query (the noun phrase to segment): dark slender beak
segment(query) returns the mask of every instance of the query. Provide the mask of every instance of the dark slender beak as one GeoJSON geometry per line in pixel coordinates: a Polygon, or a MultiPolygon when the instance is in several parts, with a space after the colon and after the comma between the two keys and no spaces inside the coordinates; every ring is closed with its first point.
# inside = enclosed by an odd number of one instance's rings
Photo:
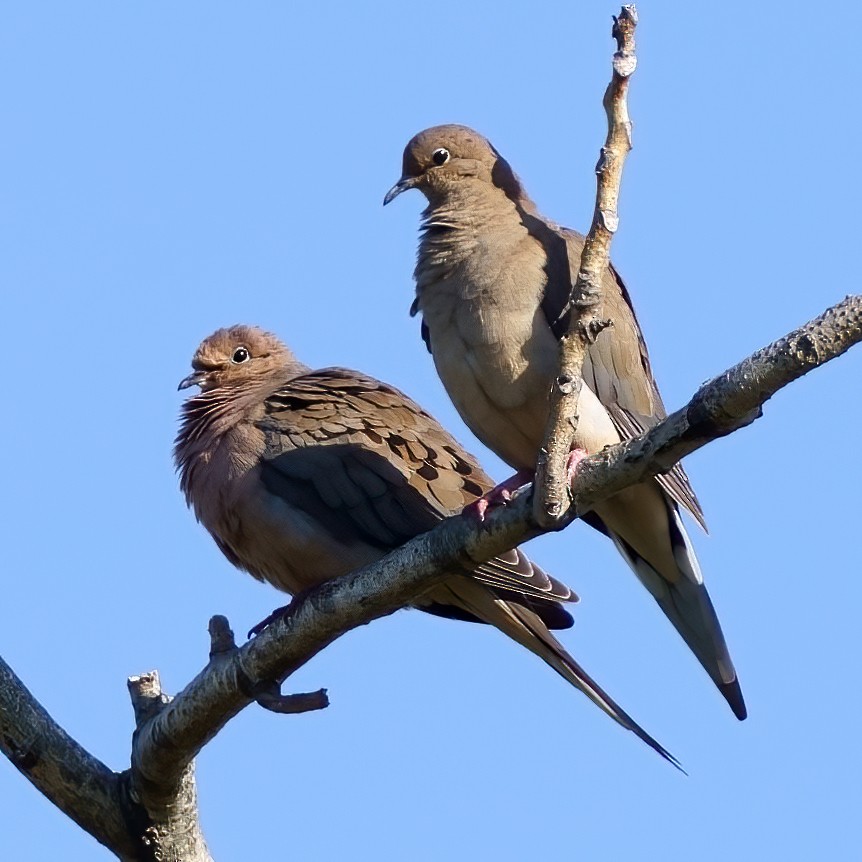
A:
{"type": "Polygon", "coordinates": [[[403,176],[386,194],[383,201],[384,206],[388,204],[403,192],[413,188],[417,185],[419,178],[412,176],[403,176]]]}
{"type": "Polygon", "coordinates": [[[178,391],[186,389],[196,385],[201,387],[205,375],[204,371],[199,370],[193,372],[182,380],[177,387],[178,391]]]}

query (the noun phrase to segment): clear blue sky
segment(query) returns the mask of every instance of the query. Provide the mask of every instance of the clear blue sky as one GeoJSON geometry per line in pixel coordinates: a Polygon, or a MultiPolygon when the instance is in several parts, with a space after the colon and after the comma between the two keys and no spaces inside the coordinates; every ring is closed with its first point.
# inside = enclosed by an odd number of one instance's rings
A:
{"type": "MultiPolygon", "coordinates": [[[[175,389],[199,340],[221,324],[256,323],[279,332],[309,364],[355,366],[404,388],[478,453],[498,479],[508,472],[473,440],[450,407],[408,312],[420,198],[415,192],[382,209],[408,137],[429,124],[460,121],[482,130],[511,162],[544,212],[566,225],[585,228],[595,194],[592,171],[605,130],[600,98],[609,75],[611,2],[360,4],[31,2],[0,10],[0,244],[0,315],[4,330],[1,652],[66,730],[116,770],[127,766],[132,721],[124,679],[155,666],[169,691],[179,690],[206,661],[208,617],[225,612],[239,634],[283,601],[281,595],[232,569],[184,507],[169,458],[181,396],[175,389]]],[[[295,689],[329,687],[333,705],[323,713],[284,718],[249,708],[207,747],[197,763],[204,829],[218,862],[262,858],[275,846],[302,860],[724,860],[849,858],[857,849],[861,761],[859,737],[859,454],[861,349],[779,393],[756,425],[707,448],[686,462],[712,530],[694,539],[739,670],[751,717],[740,725],[608,542],[582,526],[532,544],[530,553],[583,596],[565,643],[630,712],[686,765],[687,779],[615,725],[539,661],[491,631],[404,611],[344,637],[293,678],[295,689]]],[[[636,146],[627,165],[614,259],[630,286],[668,406],[681,406],[698,384],[859,288],[857,62],[842,31],[845,4],[783,3],[781,18],[767,5],[737,2],[697,5],[640,3],[639,67],[631,94],[636,146]]],[[[0,859],[99,861],[110,855],[45,801],[4,761],[0,762],[0,859]]]]}

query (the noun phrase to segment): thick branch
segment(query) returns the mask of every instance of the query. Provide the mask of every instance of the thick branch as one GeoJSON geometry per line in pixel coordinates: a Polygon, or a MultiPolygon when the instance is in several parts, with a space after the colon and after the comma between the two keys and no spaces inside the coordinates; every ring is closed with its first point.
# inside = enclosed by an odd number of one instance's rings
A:
{"type": "MultiPolygon", "coordinates": [[[[175,699],[139,728],[132,763],[148,780],[169,785],[176,780],[198,751],[230,718],[254,699],[254,692],[268,681],[281,681],[343,633],[406,605],[452,570],[469,569],[544,531],[533,518],[531,494],[520,494],[510,505],[492,510],[481,525],[469,518],[453,517],[370,566],[323,585],[294,600],[289,611],[243,647],[214,653],[207,667],[175,699]]],[[[643,436],[591,456],[580,463],[573,486],[574,505],[566,515],[565,523],[623,488],[669,469],[676,461],[709,442],[746,425],[759,415],[761,406],[782,387],[840,354],[862,339],[862,297],[850,297],[809,324],[760,351],[702,387],[689,404],[643,436]]]]}
{"type": "Polygon", "coordinates": [[[550,529],[557,525],[569,506],[566,464],[578,424],[578,404],[582,381],[582,368],[589,348],[601,330],[614,322],[602,320],[602,282],[608,266],[611,241],[618,226],[617,208],[622,172],[626,156],[631,148],[631,124],[628,113],[627,96],[629,79],[636,67],[634,32],[638,21],[635,5],[626,5],[614,21],[612,35],[618,45],[613,60],[613,73],[603,101],[608,123],[608,134],[596,167],[597,181],[596,202],[591,226],[587,235],[577,278],[570,302],[572,311],[569,329],[560,342],[560,369],[550,393],[549,414],[544,443],[540,452],[536,470],[534,509],[538,523],[550,529]]]}
{"type": "Polygon", "coordinates": [[[84,749],[57,724],[38,702],[6,663],[0,658],[0,749],[19,771],[45,796],[94,838],[124,859],[137,859],[138,847],[130,836],[120,801],[120,777],[84,749]]]}
{"type": "MultiPolygon", "coordinates": [[[[161,775],[156,782],[149,781],[139,771],[132,769],[125,777],[128,782],[129,795],[146,813],[146,822],[141,824],[141,839],[154,859],[179,860],[186,862],[212,862],[200,825],[193,761],[187,761],[185,766],[175,777],[176,781],[165,781],[161,775]]],[[[150,722],[170,702],[170,698],[163,694],[157,671],[130,678],[128,685],[138,728],[150,722]]],[[[133,738],[133,752],[139,732],[137,729],[133,738]]]]}
{"type": "MultiPolygon", "coordinates": [[[[453,517],[371,566],[325,584],[294,600],[288,612],[241,648],[236,648],[225,619],[215,617],[211,625],[212,650],[209,665],[172,701],[162,694],[154,674],[130,681],[138,726],[133,742],[132,771],[117,776],[73,741],[51,718],[0,659],[0,749],[37,788],[94,837],[126,861],[161,858],[210,860],[198,823],[192,764],[196,752],[237,712],[294,671],[341,634],[406,605],[452,570],[469,569],[544,531],[534,520],[531,494],[522,492],[507,506],[492,510],[481,525],[471,518],[453,517]]],[[[763,404],[784,386],[862,341],[862,296],[851,296],[813,321],[762,350],[703,386],[688,404],[644,435],[582,460],[572,487],[574,503],[565,517],[566,523],[618,491],[663,471],[706,443],[747,425],[760,415],[763,404]]],[[[318,709],[326,703],[323,692],[284,703],[318,709]]]]}
{"type": "Polygon", "coordinates": [[[802,327],[757,352],[701,387],[687,405],[671,415],[644,435],[606,449],[581,461],[573,486],[573,516],[582,514],[606,497],[656,474],[666,472],[678,461],[710,442],[748,425],[762,415],[762,406],[779,390],[815,368],[841,355],[862,340],[862,295],[848,297],[802,327]]]}
{"type": "MultiPolygon", "coordinates": [[[[196,796],[192,766],[185,769],[173,787],[161,783],[154,789],[139,784],[129,772],[116,774],[85,750],[63,730],[43,708],[4,661],[0,658],[0,749],[42,794],[120,859],[129,862],[150,862],[157,859],[175,859],[187,862],[211,862],[198,824],[196,796]]],[[[156,711],[154,697],[161,695],[155,676],[155,688],[132,684],[136,714],[139,721],[148,720],[156,711]]],[[[135,680],[152,680],[152,676],[135,680]]]]}
{"type": "Polygon", "coordinates": [[[406,605],[453,570],[467,570],[548,529],[558,529],[614,493],[664,471],[691,452],[754,421],[761,414],[763,404],[782,387],[862,341],[862,297],[850,297],[809,324],[757,353],[700,388],[689,404],[640,437],[582,460],[570,490],[565,480],[565,462],[575,432],[583,361],[591,343],[607,322],[601,320],[601,280],[607,266],[609,245],[617,226],[617,203],[623,162],[631,145],[626,100],[628,80],[635,67],[634,44],[635,8],[627,5],[615,21],[614,36],[618,44],[613,77],[604,99],[610,130],[597,167],[597,204],[572,297],[572,325],[561,346],[561,366],[554,393],[544,457],[538,468],[536,502],[529,493],[518,494],[510,505],[491,511],[485,522],[454,516],[371,566],[325,584],[295,599],[288,612],[239,649],[223,618],[213,619],[211,656],[208,665],[173,701],[162,694],[156,673],[129,681],[138,726],[133,740],[132,769],[117,776],[63,731],[0,658],[0,750],[49,800],[123,860],[181,859],[193,862],[211,860],[199,826],[193,768],[194,756],[234,715],[254,700],[275,711],[294,712],[325,707],[325,691],[302,695],[278,695],[276,686],[341,634],[406,605]],[[566,510],[569,490],[574,503],[566,510]]]}

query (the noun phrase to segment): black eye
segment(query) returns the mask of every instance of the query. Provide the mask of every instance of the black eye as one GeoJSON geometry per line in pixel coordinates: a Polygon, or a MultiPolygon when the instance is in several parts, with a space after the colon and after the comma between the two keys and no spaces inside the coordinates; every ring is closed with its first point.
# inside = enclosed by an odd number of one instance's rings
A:
{"type": "Polygon", "coordinates": [[[239,346],[234,352],[230,360],[235,364],[240,364],[246,362],[250,358],[250,354],[247,348],[243,346],[239,346]]]}
{"type": "Polygon", "coordinates": [[[431,159],[435,166],[440,166],[446,163],[450,159],[450,154],[448,150],[444,148],[437,148],[432,154],[431,159]]]}

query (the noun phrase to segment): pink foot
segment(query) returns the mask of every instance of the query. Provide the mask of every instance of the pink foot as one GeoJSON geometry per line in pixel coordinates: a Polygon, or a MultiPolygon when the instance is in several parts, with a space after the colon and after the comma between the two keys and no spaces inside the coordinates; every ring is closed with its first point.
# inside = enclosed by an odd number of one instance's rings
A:
{"type": "Polygon", "coordinates": [[[516,474],[499,484],[471,503],[464,507],[463,514],[475,519],[480,522],[484,522],[485,514],[489,508],[499,505],[504,505],[511,500],[513,492],[533,480],[534,471],[528,470],[519,470],[516,474]]]}
{"type": "Polygon", "coordinates": [[[579,463],[590,454],[585,450],[576,448],[569,453],[566,465],[566,474],[568,486],[571,486],[576,474],[579,463]]]}

